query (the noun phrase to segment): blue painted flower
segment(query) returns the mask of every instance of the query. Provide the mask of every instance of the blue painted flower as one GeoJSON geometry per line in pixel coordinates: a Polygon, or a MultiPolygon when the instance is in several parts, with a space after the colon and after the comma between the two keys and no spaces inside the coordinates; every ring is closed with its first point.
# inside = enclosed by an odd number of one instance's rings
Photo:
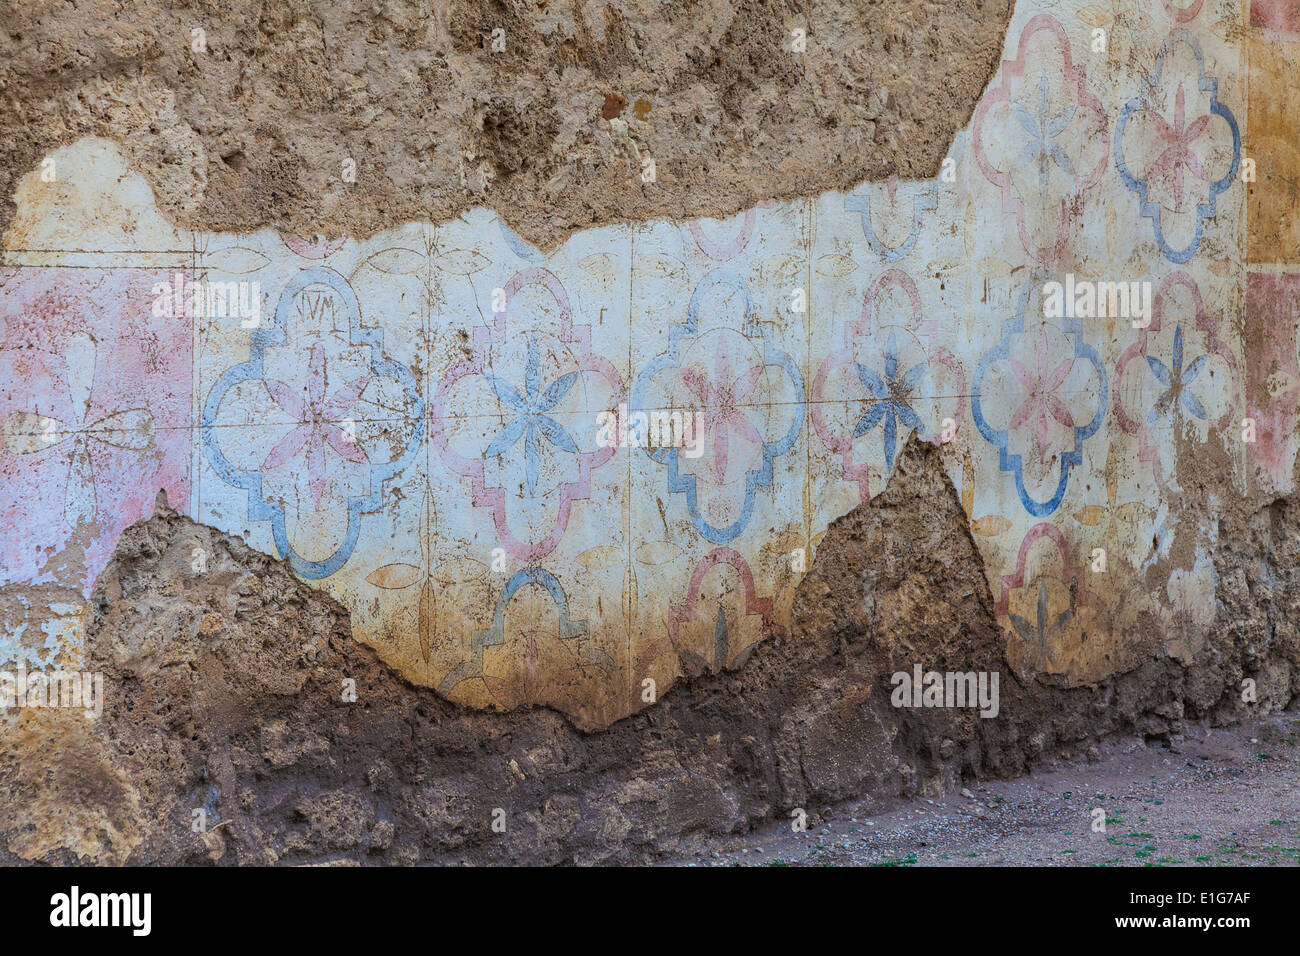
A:
{"type": "Polygon", "coordinates": [[[715,447],[714,468],[692,472],[684,462],[681,448],[645,448],[644,453],[654,461],[667,467],[667,493],[683,495],[695,531],[713,545],[729,544],[745,531],[754,513],[758,489],[774,487],[774,460],[791,452],[803,426],[806,412],[804,381],[797,362],[771,338],[771,323],[760,321],[758,310],[746,280],[723,269],[706,274],[691,296],[685,321],[668,326],[668,347],[639,372],[630,403],[632,410],[644,410],[653,404],[648,397],[653,392],[670,408],[679,385],[697,394],[708,392],[712,398],[703,404],[706,418],[715,409],[713,439],[733,428],[746,430],[740,420],[749,413],[737,408],[737,402],[755,386],[746,371],[734,377],[719,364],[714,364],[714,379],[684,372],[693,365],[699,368],[699,355],[709,332],[726,330],[728,339],[742,338],[762,356],[760,374],[766,376],[764,406],[772,416],[771,425],[787,422],[774,440],[759,432],[744,443],[747,454],[742,477],[736,473],[729,447],[726,458],[720,458],[715,447]],[[705,306],[724,305],[722,314],[705,314],[705,306]],[[718,289],[731,293],[719,302],[714,295],[718,289]],[[699,485],[705,481],[710,490],[702,496],[699,485]],[[728,473],[734,477],[724,486],[719,484],[728,473]],[[714,510],[721,513],[723,523],[713,524],[717,517],[714,510]],[[714,489],[727,488],[721,496],[714,489]]]}
{"type": "Polygon", "coordinates": [[[503,378],[485,373],[484,377],[500,401],[518,414],[500,430],[484,453],[487,458],[500,456],[523,438],[527,486],[529,495],[535,495],[540,465],[540,435],[561,450],[575,455],[579,453],[576,442],[562,426],[547,414],[565,397],[577,379],[578,372],[571,372],[554,381],[543,390],[540,386],[540,357],[535,339],[529,335],[523,394],[503,378]]]}
{"type": "Polygon", "coordinates": [[[1045,178],[1049,168],[1049,162],[1053,162],[1073,179],[1075,172],[1069,158],[1055,140],[1068,126],[1076,111],[1076,107],[1071,107],[1053,116],[1049,112],[1049,92],[1046,73],[1040,76],[1038,108],[1032,114],[1024,107],[1017,103],[1012,104],[1017,120],[1030,137],[1018,158],[1017,165],[1028,162],[1038,164],[1040,177],[1045,178]]]}
{"type": "Polygon", "coordinates": [[[276,550],[302,579],[321,580],[338,572],[351,558],[359,540],[363,517],[382,511],[392,499],[385,486],[418,457],[424,438],[425,409],[418,384],[410,368],[385,356],[383,329],[363,327],[357,295],[344,276],[325,266],[304,269],[289,280],[281,294],[272,322],[251,333],[249,360],[226,369],[207,396],[201,415],[201,439],[209,464],[223,482],[246,492],[249,521],[268,521],[276,550]],[[246,446],[238,453],[222,441],[238,445],[237,429],[219,427],[227,407],[240,418],[263,411],[246,405],[254,391],[266,395],[289,416],[292,428],[254,468],[237,462],[250,454],[246,446]],[[346,424],[354,415],[363,420],[360,396],[372,381],[402,391],[393,408],[404,408],[405,443],[393,451],[369,444],[346,424]],[[346,518],[346,527],[335,550],[326,557],[310,557],[296,550],[305,540],[313,545],[303,551],[319,553],[318,542],[293,513],[313,507],[317,512],[333,510],[346,518]],[[368,371],[345,380],[340,372],[353,363],[339,364],[340,350],[333,332],[345,333],[350,348],[369,350],[368,371]],[[271,376],[271,369],[286,367],[275,356],[287,353],[307,354],[306,378],[281,381],[271,376]],[[291,468],[291,460],[306,453],[306,469],[291,468]],[[327,463],[326,446],[336,453],[327,463]],[[296,499],[297,509],[285,503],[296,499]]]}
{"type": "Polygon", "coordinates": [[[861,416],[854,430],[854,438],[861,437],[884,420],[884,447],[888,466],[891,470],[896,449],[898,421],[909,429],[923,430],[923,425],[911,406],[911,398],[928,368],[928,363],[922,362],[912,367],[903,376],[899,377],[899,358],[895,332],[891,329],[886,347],[884,379],[860,363],[854,363],[857,374],[872,398],[876,400],[868,411],[861,416]]]}
{"type": "Polygon", "coordinates": [[[1099,431],[1108,411],[1108,376],[1099,355],[1084,339],[1081,319],[1064,317],[1059,332],[1072,347],[1067,366],[1051,362],[1054,353],[1045,337],[1047,327],[1035,324],[1027,334],[1026,321],[1033,292],[1042,282],[1041,273],[1028,280],[1020,293],[1016,314],[1004,324],[1000,341],[980,358],[970,395],[972,418],[982,437],[999,450],[999,469],[1015,476],[1017,494],[1029,515],[1042,518],[1056,511],[1066,495],[1070,471],[1083,463],[1083,443],[1099,431]],[[984,380],[996,367],[999,378],[1009,373],[1021,382],[1026,398],[1005,426],[999,429],[984,416],[984,380]],[[1045,467],[1037,478],[1027,483],[1023,454],[1037,447],[1041,464],[1055,460],[1059,475],[1053,491],[1045,467]],[[1090,365],[1095,383],[1087,382],[1071,390],[1067,406],[1056,393],[1071,375],[1082,371],[1090,365]],[[1035,367],[1031,369],[1011,358],[1013,342],[1019,355],[1027,338],[1037,335],[1035,367]],[[1069,431],[1060,433],[1050,426],[1049,417],[1069,431]],[[1095,402],[1095,411],[1089,420],[1083,417],[1095,402]],[[1021,430],[1032,421],[1032,434],[1021,430]]]}
{"type": "Polygon", "coordinates": [[[1171,368],[1152,356],[1146,356],[1148,365],[1156,378],[1166,389],[1157,401],[1147,421],[1154,421],[1157,416],[1180,407],[1193,416],[1204,420],[1208,418],[1206,411],[1196,396],[1188,388],[1202,370],[1207,359],[1207,355],[1198,356],[1184,371],[1183,364],[1183,342],[1181,325],[1177,325],[1175,332],[1171,368]]]}
{"type": "Polygon", "coordinates": [[[1130,100],[1121,111],[1113,139],[1116,168],[1124,185],[1138,194],[1141,215],[1151,219],[1157,245],[1169,261],[1182,264],[1188,261],[1197,253],[1207,220],[1216,217],[1217,196],[1233,185],[1241,159],[1241,135],[1234,113],[1218,100],[1218,80],[1205,72],[1205,57],[1196,38],[1185,30],[1176,30],[1166,39],[1158,55],[1153,76],[1144,84],[1142,93],[1130,100]],[[1196,91],[1209,94],[1209,113],[1188,120],[1182,81],[1166,79],[1166,60],[1176,44],[1185,44],[1195,58],[1197,68],[1196,91]],[[1223,121],[1220,143],[1231,137],[1231,161],[1220,179],[1210,179],[1212,174],[1189,146],[1208,132],[1214,115],[1223,121]],[[1125,149],[1126,133],[1132,117],[1145,112],[1153,121],[1156,150],[1147,141],[1138,155],[1155,153],[1150,164],[1130,169],[1125,149]],[[1196,191],[1194,231],[1183,248],[1173,248],[1165,234],[1170,216],[1179,222],[1192,213],[1184,208],[1183,195],[1189,183],[1183,172],[1190,173],[1190,184],[1196,191]],[[1174,115],[1172,124],[1164,116],[1166,83],[1179,82],[1173,101],[1174,115]]]}

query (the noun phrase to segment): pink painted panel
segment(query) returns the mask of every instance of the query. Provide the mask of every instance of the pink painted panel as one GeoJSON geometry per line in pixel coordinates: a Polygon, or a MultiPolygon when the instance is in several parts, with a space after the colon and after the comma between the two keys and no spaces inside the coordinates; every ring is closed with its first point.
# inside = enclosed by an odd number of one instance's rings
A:
{"type": "Polygon", "coordinates": [[[1292,38],[1300,38],[1300,3],[1295,0],[1251,0],[1250,9],[1250,26],[1272,29],[1288,35],[1292,38]]]}
{"type": "Polygon", "coordinates": [[[1258,344],[1252,347],[1256,359],[1247,363],[1247,384],[1251,415],[1257,423],[1256,445],[1252,457],[1261,489],[1270,493],[1287,493],[1292,489],[1291,475],[1297,448],[1295,433],[1300,397],[1300,367],[1297,363],[1297,328],[1300,323],[1300,275],[1249,273],[1247,277],[1245,311],[1248,337],[1258,337],[1258,344]]]}
{"type": "Polygon", "coordinates": [[[124,528],[152,512],[158,490],[165,490],[172,505],[186,511],[190,493],[192,367],[190,319],[154,314],[155,284],[172,282],[174,277],[152,270],[59,268],[5,269],[0,308],[0,524],[6,531],[0,550],[0,582],[55,583],[88,593],[124,528]]]}

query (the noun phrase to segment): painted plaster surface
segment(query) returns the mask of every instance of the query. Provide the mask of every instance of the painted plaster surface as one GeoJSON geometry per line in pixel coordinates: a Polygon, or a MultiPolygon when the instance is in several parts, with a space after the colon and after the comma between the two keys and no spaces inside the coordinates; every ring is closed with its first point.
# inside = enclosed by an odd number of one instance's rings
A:
{"type": "Polygon", "coordinates": [[[936,181],[878,183],[795,202],[763,203],[728,221],[660,221],[583,231],[549,254],[527,246],[487,209],[439,225],[411,224],[360,241],[183,232],[168,225],[114,144],[88,139],[54,153],[55,179],[24,178],[0,276],[1,660],[45,661],[77,650],[77,617],[122,528],[149,513],[160,488],[174,506],[277,557],[350,609],[355,634],[410,679],[474,706],[552,705],[595,727],[637,709],[684,673],[742,665],[754,643],[789,630],[792,595],[830,522],[880,492],[910,434],[940,444],[984,563],[1013,669],[1087,682],[1131,665],[1140,635],[1168,633],[1168,653],[1191,654],[1214,611],[1215,497],[1290,493],[1298,406],[1295,198],[1293,96],[1285,89],[1300,54],[1300,9],[1292,2],[1138,0],[1117,4],[1020,2],[996,74],[936,181]],[[1043,285],[1065,281],[1150,283],[1151,316],[1045,317],[1043,285]],[[699,424],[697,447],[608,447],[598,415],[676,410],[699,424]],[[259,320],[154,309],[159,286],[238,282],[258,303],[259,320]],[[1213,467],[1227,478],[1202,497],[1198,476],[1213,467]],[[1245,158],[1257,159],[1256,182],[1242,182],[1245,158]]]}

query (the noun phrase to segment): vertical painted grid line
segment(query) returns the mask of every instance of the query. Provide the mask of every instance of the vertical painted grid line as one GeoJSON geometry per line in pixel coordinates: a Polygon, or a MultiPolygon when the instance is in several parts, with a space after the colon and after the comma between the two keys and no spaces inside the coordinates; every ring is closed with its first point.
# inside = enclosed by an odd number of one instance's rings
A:
{"type": "MultiPolygon", "coordinates": [[[[806,280],[807,290],[804,316],[805,350],[803,359],[804,371],[803,433],[805,437],[805,466],[802,487],[802,507],[804,531],[802,573],[806,575],[812,560],[812,530],[814,517],[811,510],[812,478],[811,384],[813,379],[812,328],[816,298],[814,291],[813,264],[816,239],[816,205],[818,201],[815,197],[808,197],[804,202],[806,249],[806,280]]],[[[791,630],[793,631],[793,600],[792,596],[791,613],[791,630]]],[[[801,576],[793,582],[796,590],[802,580],[801,576]]]]}
{"type": "MultiPolygon", "coordinates": [[[[1239,350],[1243,370],[1247,367],[1245,360],[1245,294],[1250,272],[1249,238],[1250,234],[1250,201],[1248,185],[1243,182],[1243,199],[1239,216],[1241,229],[1238,241],[1239,274],[1235,280],[1234,296],[1239,333],[1236,337],[1234,354],[1239,350]]],[[[1250,105],[1252,28],[1250,24],[1249,6],[1254,0],[1242,0],[1239,11],[1240,77],[1242,104],[1242,153],[1244,157],[1251,130],[1250,105]]],[[[1238,458],[1242,481],[1240,486],[1248,497],[1256,497],[1259,492],[1258,483],[1252,478],[1247,443],[1239,440],[1238,458]]],[[[1249,410],[1245,381],[1239,383],[1238,409],[1242,418],[1247,417],[1249,410]]]]}
{"type": "MultiPolygon", "coordinates": [[[[200,420],[202,396],[201,391],[201,334],[198,317],[194,316],[191,321],[191,458],[191,482],[189,507],[190,517],[197,522],[202,519],[200,481],[202,470],[201,426],[200,420]]],[[[199,265],[199,234],[197,230],[190,230],[190,249],[191,281],[197,280],[199,265]]]]}
{"type": "MultiPolygon", "coordinates": [[[[632,462],[634,455],[625,453],[625,475],[622,522],[625,540],[627,560],[623,581],[622,605],[625,624],[625,653],[622,668],[624,672],[624,683],[630,692],[630,712],[637,710],[639,701],[635,680],[635,669],[633,661],[634,631],[638,614],[639,586],[633,561],[633,530],[632,511],[636,504],[633,489],[632,462]]],[[[629,308],[626,327],[627,375],[625,390],[626,400],[630,400],[635,383],[636,371],[633,365],[632,348],[633,325],[635,320],[635,239],[638,226],[632,225],[629,230],[628,293],[629,308]]]]}
{"type": "MultiPolygon", "coordinates": [[[[421,328],[420,351],[422,359],[421,386],[423,413],[427,420],[431,399],[431,380],[433,365],[432,343],[434,322],[434,301],[433,292],[435,277],[434,256],[437,246],[439,225],[429,224],[424,227],[425,266],[424,273],[425,282],[421,303],[421,328]]],[[[438,543],[431,514],[428,532],[430,540],[419,542],[421,559],[424,569],[424,576],[417,599],[416,612],[416,629],[421,642],[425,637],[421,629],[420,614],[425,586],[431,590],[436,608],[437,596],[433,582],[434,552],[438,543]]],[[[438,501],[433,489],[431,441],[426,427],[423,444],[424,462],[424,485],[422,499],[427,498],[427,505],[436,516],[438,501]]],[[[425,681],[430,681],[431,660],[425,663],[425,681]]],[[[437,629],[436,615],[429,623],[431,632],[437,629]]],[[[424,535],[423,522],[418,522],[417,534],[424,535]]],[[[421,500],[422,517],[426,502],[421,500]]],[[[431,642],[437,634],[431,633],[428,636],[431,642]]]]}

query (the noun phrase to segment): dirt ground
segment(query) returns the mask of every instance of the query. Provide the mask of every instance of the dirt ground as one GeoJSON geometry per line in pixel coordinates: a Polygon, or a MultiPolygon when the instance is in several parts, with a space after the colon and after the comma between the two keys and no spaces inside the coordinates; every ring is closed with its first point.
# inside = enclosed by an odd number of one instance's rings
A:
{"type": "Polygon", "coordinates": [[[1300,712],[1289,712],[1228,729],[1190,728],[1185,736],[1147,743],[1140,739],[1108,743],[1082,761],[1068,762],[1021,779],[976,786],[938,799],[920,798],[898,803],[868,819],[860,804],[846,804],[826,813],[804,833],[794,834],[789,823],[775,823],[720,844],[715,851],[673,859],[669,865],[704,866],[1288,866],[1300,866],[1300,712]],[[1105,811],[1105,832],[1093,832],[1093,808],[1105,811]]]}

